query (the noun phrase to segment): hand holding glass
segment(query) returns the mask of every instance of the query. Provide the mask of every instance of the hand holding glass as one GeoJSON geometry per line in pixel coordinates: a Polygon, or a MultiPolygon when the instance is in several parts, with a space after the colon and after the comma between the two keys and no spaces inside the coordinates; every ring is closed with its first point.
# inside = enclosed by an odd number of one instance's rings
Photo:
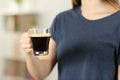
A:
{"type": "Polygon", "coordinates": [[[44,55],[48,54],[48,50],[49,46],[48,48],[49,44],[50,34],[48,30],[49,29],[42,29],[36,28],[33,28],[29,29],[31,39],[33,47],[34,55],[44,55]]]}

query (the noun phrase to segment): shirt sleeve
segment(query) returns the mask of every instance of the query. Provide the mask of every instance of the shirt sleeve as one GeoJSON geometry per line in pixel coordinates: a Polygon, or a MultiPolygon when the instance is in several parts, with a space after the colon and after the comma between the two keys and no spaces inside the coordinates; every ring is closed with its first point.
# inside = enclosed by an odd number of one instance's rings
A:
{"type": "Polygon", "coordinates": [[[57,42],[58,41],[59,33],[60,32],[59,29],[59,23],[61,22],[57,21],[60,19],[58,17],[60,16],[56,16],[55,19],[54,19],[52,24],[50,28],[51,38],[53,39],[57,42]]]}

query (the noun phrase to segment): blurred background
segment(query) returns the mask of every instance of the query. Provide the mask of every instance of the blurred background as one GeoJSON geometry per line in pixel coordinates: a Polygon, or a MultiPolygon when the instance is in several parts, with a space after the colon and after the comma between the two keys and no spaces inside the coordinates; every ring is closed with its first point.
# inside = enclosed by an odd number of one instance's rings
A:
{"type": "MultiPolygon", "coordinates": [[[[0,0],[0,80],[34,80],[27,70],[24,58],[24,54],[21,48],[20,47],[19,41],[20,39],[20,35],[24,32],[26,32],[29,28],[37,26],[41,28],[49,28],[55,16],[59,13],[63,11],[71,8],[71,0],[0,0]]],[[[44,80],[57,80],[57,64],[56,66],[50,75],[44,80]]]]}

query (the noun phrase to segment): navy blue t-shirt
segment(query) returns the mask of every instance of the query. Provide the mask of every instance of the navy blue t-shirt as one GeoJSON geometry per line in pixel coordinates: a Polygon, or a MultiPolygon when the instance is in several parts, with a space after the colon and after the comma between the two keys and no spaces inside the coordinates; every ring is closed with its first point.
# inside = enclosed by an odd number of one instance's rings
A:
{"type": "Polygon", "coordinates": [[[114,13],[110,15],[100,19],[94,20],[89,20],[82,16],[81,12],[80,7],[76,7],[78,8],[68,10],[63,12],[62,12],[56,16],[51,27],[51,39],[52,37],[55,41],[57,45],[57,51],[58,71],[58,79],[61,80],[117,80],[117,72],[118,66],[120,63],[119,49],[120,39],[120,11],[114,13]]]}

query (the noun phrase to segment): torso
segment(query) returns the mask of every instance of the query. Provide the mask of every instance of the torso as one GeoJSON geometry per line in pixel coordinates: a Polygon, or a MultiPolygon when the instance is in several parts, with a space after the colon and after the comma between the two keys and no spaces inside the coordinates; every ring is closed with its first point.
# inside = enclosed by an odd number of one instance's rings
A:
{"type": "Polygon", "coordinates": [[[57,16],[57,23],[55,23],[56,27],[56,34],[53,34],[57,36],[56,37],[52,36],[55,38],[57,46],[57,56],[58,64],[59,76],[59,80],[116,80],[117,66],[118,53],[117,52],[119,45],[119,39],[118,35],[120,28],[120,12],[117,12],[103,18],[100,18],[96,20],[90,20],[85,18],[81,13],[80,8],[75,8],[77,9],[67,11],[62,13],[57,16]]]}

